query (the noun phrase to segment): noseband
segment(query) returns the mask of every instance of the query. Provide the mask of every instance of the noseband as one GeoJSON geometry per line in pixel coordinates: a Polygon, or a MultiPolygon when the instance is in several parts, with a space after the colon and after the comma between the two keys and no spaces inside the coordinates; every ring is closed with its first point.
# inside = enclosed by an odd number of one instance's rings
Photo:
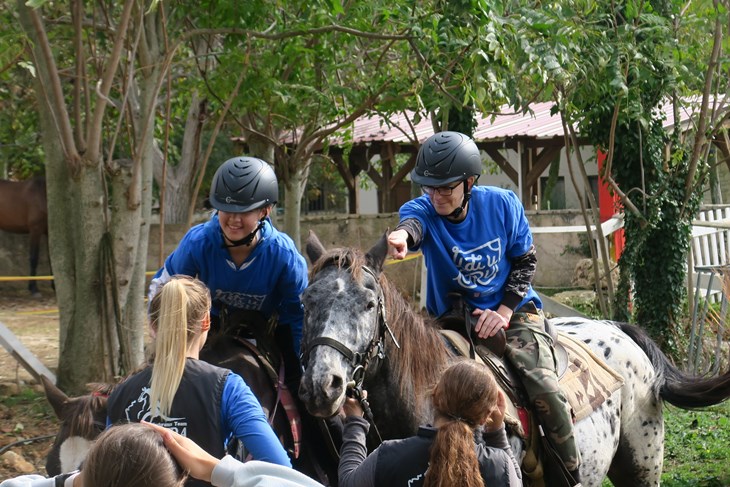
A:
{"type": "MultiPolygon", "coordinates": [[[[323,345],[328,346],[338,351],[353,367],[352,376],[348,382],[354,382],[355,388],[361,388],[365,373],[373,358],[377,359],[377,363],[386,357],[384,345],[385,334],[386,330],[398,349],[400,346],[386,320],[383,298],[382,288],[380,288],[378,294],[377,326],[373,337],[363,351],[355,352],[341,342],[330,337],[317,337],[307,343],[306,350],[302,352],[301,363],[306,369],[311,351],[317,346],[323,345]]],[[[374,271],[366,266],[362,266],[363,270],[373,278],[379,287],[378,279],[374,271]]]]}

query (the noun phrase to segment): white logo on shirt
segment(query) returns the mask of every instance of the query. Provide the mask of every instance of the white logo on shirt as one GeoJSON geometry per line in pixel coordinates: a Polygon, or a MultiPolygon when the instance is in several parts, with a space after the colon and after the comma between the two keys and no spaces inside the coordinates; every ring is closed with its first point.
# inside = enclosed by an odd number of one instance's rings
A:
{"type": "Polygon", "coordinates": [[[215,293],[214,300],[231,307],[239,309],[260,311],[266,298],[266,295],[257,295],[234,292],[229,292],[218,289],[215,293]]]}
{"type": "Polygon", "coordinates": [[[452,248],[452,259],[459,271],[459,274],[454,279],[460,286],[466,289],[473,289],[479,286],[486,286],[494,279],[498,272],[499,268],[498,264],[502,257],[502,253],[501,242],[499,238],[495,239],[473,249],[462,251],[456,246],[452,248]]]}

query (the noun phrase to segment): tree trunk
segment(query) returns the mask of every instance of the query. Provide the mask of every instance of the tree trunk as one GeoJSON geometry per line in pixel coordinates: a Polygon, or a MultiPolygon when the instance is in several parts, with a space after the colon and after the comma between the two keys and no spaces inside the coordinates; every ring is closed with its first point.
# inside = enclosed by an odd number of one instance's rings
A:
{"type": "MultiPolygon", "coordinates": [[[[201,99],[197,93],[193,93],[186,119],[182,145],[180,161],[175,165],[171,165],[168,160],[165,175],[165,183],[164,199],[161,203],[164,216],[164,224],[178,224],[188,222],[188,214],[194,186],[193,181],[201,167],[201,156],[202,136],[207,114],[207,99],[201,99]]],[[[163,182],[163,152],[156,148],[157,155],[155,159],[154,170],[155,180],[161,189],[163,182]]]]}
{"type": "Polygon", "coordinates": [[[157,68],[150,68],[140,95],[139,111],[134,111],[136,163],[129,161],[117,161],[106,167],[99,145],[104,143],[99,135],[104,128],[104,113],[82,126],[72,124],[66,107],[67,99],[41,22],[23,1],[18,0],[18,8],[23,28],[32,40],[37,73],[35,88],[46,160],[50,255],[53,266],[59,310],[60,336],[58,376],[59,386],[70,394],[82,393],[89,382],[110,381],[140,365],[143,359],[144,297],[145,270],[152,186],[153,124],[139,123],[154,107],[156,79],[160,76],[157,68]],[[82,146],[86,140],[94,140],[97,145],[82,146]]]}
{"type": "Polygon", "coordinates": [[[297,247],[300,248],[301,234],[300,222],[301,204],[301,196],[306,185],[306,175],[301,170],[297,170],[290,173],[290,176],[285,183],[286,196],[284,208],[285,208],[284,217],[284,228],[286,232],[292,239],[297,247]]]}

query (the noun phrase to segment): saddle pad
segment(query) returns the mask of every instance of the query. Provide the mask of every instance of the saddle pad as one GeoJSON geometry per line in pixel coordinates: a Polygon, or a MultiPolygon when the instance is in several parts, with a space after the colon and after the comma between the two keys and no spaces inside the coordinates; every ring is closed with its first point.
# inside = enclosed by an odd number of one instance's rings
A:
{"type": "Polygon", "coordinates": [[[601,405],[612,393],[621,388],[624,382],[623,377],[612,369],[596,356],[586,344],[559,331],[557,340],[565,348],[569,358],[567,368],[564,374],[560,377],[559,382],[573,410],[576,422],[590,415],[593,410],[601,405]]]}

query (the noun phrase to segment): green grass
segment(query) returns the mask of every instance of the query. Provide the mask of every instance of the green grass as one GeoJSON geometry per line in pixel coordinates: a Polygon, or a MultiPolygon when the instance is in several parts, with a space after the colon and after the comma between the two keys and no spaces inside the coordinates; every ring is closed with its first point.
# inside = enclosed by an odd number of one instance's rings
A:
{"type": "Polygon", "coordinates": [[[0,392],[0,404],[10,409],[10,414],[0,419],[3,421],[17,421],[28,425],[38,422],[46,422],[50,421],[55,424],[55,415],[44,394],[26,387],[20,389],[18,392],[10,394],[4,392],[0,392]]]}
{"type": "Polygon", "coordinates": [[[725,487],[730,485],[730,401],[703,411],[686,411],[669,406],[665,408],[665,459],[662,485],[668,487],[725,487]]]}
{"type": "MultiPolygon", "coordinates": [[[[686,411],[667,405],[664,412],[665,424],[665,442],[664,467],[661,482],[662,487],[730,487],[730,401],[703,411],[686,411]]],[[[609,480],[605,480],[602,487],[609,487],[613,485],[609,480]]]]}
{"type": "Polygon", "coordinates": [[[36,391],[29,387],[24,387],[14,394],[0,394],[0,403],[8,407],[15,407],[19,405],[25,405],[41,403],[46,401],[44,394],[36,391]]]}

